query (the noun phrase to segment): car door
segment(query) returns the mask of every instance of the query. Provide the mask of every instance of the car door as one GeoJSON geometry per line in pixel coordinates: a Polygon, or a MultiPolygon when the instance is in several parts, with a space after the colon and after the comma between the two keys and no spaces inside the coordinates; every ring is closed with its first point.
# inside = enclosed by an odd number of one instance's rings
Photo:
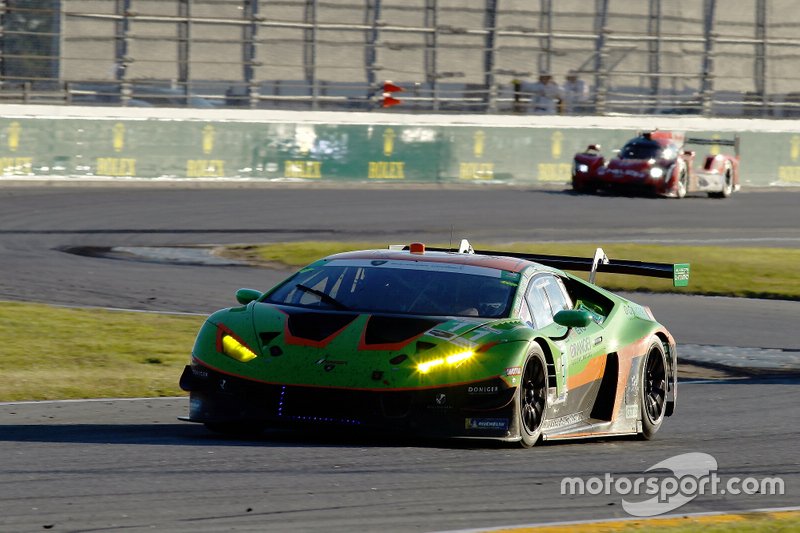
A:
{"type": "Polygon", "coordinates": [[[583,328],[566,328],[555,323],[553,317],[559,311],[573,308],[573,303],[562,282],[556,275],[548,273],[537,274],[532,280],[527,291],[526,298],[535,327],[551,339],[561,352],[554,360],[555,371],[559,385],[559,393],[551,403],[552,415],[559,416],[575,413],[582,414],[581,418],[587,418],[594,402],[605,367],[605,357],[600,352],[599,340],[600,326],[593,322],[583,328]]]}

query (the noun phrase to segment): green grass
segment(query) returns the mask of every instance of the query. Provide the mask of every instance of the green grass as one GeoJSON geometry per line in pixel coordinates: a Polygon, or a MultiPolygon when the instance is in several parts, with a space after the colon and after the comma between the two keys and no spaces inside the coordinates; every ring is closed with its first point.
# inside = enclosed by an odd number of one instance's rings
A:
{"type": "Polygon", "coordinates": [[[184,395],[177,385],[183,366],[188,363],[195,335],[203,321],[202,317],[152,314],[91,309],[58,308],[40,304],[0,302],[0,321],[3,325],[3,346],[0,358],[3,379],[0,385],[0,401],[117,397],[146,397],[184,395]]]}
{"type": "MultiPolygon", "coordinates": [[[[177,384],[183,366],[188,362],[195,335],[203,321],[202,317],[152,314],[91,309],[60,308],[39,304],[0,302],[0,321],[3,325],[3,344],[0,364],[3,379],[0,385],[0,401],[117,397],[143,397],[183,395],[177,384]]],[[[623,244],[603,246],[609,257],[665,262],[692,262],[691,287],[677,291],[722,295],[800,299],[800,250],[760,248],[683,247],[623,244]]],[[[303,242],[299,243],[229,247],[225,254],[272,266],[294,268],[339,251],[385,247],[380,243],[303,242]]],[[[675,290],[668,280],[598,274],[598,283],[613,290],[641,290],[662,291],[675,290]]],[[[591,256],[595,250],[591,245],[519,244],[515,245],[492,245],[487,248],[565,255],[591,256]]]]}
{"type": "MultiPolygon", "coordinates": [[[[670,280],[598,273],[596,283],[611,290],[691,293],[696,294],[800,300],[800,249],[711,247],[707,246],[669,246],[620,243],[601,246],[611,259],[626,259],[670,263],[691,263],[691,275],[689,287],[675,289],[670,280]]],[[[257,246],[232,246],[224,249],[223,255],[270,266],[296,268],[335,252],[371,248],[386,248],[386,243],[364,242],[305,242],[268,244],[257,246]]],[[[482,248],[559,255],[593,256],[596,245],[542,243],[536,244],[486,245],[473,244],[478,251],[482,248]]],[[[578,273],[585,278],[587,273],[578,273]]]]}

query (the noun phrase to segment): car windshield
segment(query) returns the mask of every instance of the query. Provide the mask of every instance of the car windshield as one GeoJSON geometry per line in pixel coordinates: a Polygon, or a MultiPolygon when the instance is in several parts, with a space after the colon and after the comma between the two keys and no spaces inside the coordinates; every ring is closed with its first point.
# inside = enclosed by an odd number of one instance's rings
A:
{"type": "Polygon", "coordinates": [[[395,260],[334,260],[304,268],[280,285],[265,298],[264,302],[310,307],[353,311],[452,316],[474,316],[488,318],[507,317],[520,277],[518,273],[489,268],[447,263],[395,260]]]}
{"type": "Polygon", "coordinates": [[[656,141],[638,138],[627,142],[620,151],[618,156],[622,159],[657,159],[661,157],[661,146],[656,141]]]}

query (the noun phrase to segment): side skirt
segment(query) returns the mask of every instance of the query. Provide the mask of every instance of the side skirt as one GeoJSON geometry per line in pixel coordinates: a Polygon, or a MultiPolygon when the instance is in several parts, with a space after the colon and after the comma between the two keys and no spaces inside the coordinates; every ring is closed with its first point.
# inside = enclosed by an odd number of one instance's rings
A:
{"type": "Polygon", "coordinates": [[[584,422],[562,428],[543,434],[543,439],[550,441],[590,438],[594,438],[602,436],[615,436],[634,435],[638,433],[637,428],[638,424],[634,425],[633,428],[622,428],[614,422],[605,421],[594,419],[587,419],[584,422]]]}

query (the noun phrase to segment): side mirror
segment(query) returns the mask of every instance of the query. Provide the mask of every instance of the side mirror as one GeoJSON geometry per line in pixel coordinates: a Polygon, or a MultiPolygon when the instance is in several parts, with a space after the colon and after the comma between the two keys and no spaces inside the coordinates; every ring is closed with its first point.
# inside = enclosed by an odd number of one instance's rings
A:
{"type": "Polygon", "coordinates": [[[245,305],[260,298],[264,294],[256,289],[241,288],[236,291],[236,299],[240,304],[245,305]]]}
{"type": "Polygon", "coordinates": [[[599,144],[589,144],[586,151],[589,152],[599,152],[601,149],[601,145],[599,144]]]}
{"type": "Polygon", "coordinates": [[[563,310],[556,313],[553,318],[556,324],[570,328],[577,327],[587,327],[592,321],[591,315],[586,310],[563,310]]]}

